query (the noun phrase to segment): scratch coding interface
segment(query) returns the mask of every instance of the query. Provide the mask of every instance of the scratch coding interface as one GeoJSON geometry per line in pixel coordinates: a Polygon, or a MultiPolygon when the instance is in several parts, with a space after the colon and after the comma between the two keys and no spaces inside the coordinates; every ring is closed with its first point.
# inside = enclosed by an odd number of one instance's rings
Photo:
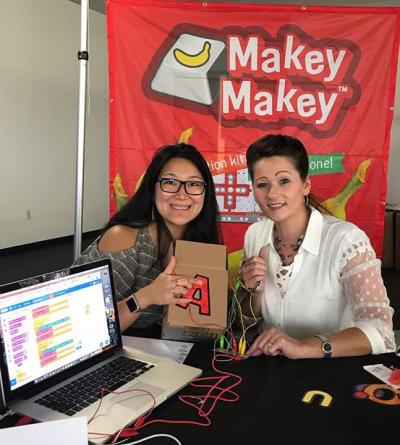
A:
{"type": "Polygon", "coordinates": [[[10,391],[30,382],[37,383],[87,358],[97,354],[115,342],[115,314],[112,300],[109,276],[107,266],[99,268],[68,276],[13,291],[0,295],[0,321],[6,359],[10,380],[10,391]]]}

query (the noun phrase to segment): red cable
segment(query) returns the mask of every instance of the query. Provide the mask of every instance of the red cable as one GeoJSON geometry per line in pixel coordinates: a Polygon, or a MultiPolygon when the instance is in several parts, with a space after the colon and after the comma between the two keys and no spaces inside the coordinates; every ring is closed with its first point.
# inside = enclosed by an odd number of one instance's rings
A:
{"type": "Polygon", "coordinates": [[[192,311],[192,307],[189,303],[189,314],[191,319],[196,326],[203,327],[215,327],[223,329],[223,330],[228,332],[231,336],[233,336],[232,332],[226,327],[223,326],[216,323],[199,323],[194,319],[192,311]]]}
{"type": "MultiPolygon", "coordinates": [[[[121,394],[133,391],[138,391],[149,394],[153,399],[153,405],[147,413],[136,420],[133,427],[125,428],[115,435],[110,445],[114,445],[117,439],[121,437],[126,438],[139,434],[139,430],[147,426],[155,423],[172,424],[188,424],[206,427],[212,424],[210,417],[218,401],[232,403],[239,400],[240,396],[232,390],[242,382],[242,377],[236,374],[222,371],[217,368],[215,364],[218,358],[227,358],[232,359],[231,355],[220,353],[213,356],[212,363],[213,370],[221,376],[204,377],[192,380],[188,385],[197,388],[209,388],[208,392],[204,395],[192,395],[188,394],[179,396],[179,400],[183,403],[193,408],[197,411],[200,418],[205,419],[205,423],[203,422],[187,420],[178,420],[156,419],[146,421],[153,411],[156,405],[154,396],[149,391],[135,389],[123,391],[111,391],[106,388],[101,388],[101,396],[100,403],[95,412],[88,422],[88,424],[92,421],[98,412],[101,406],[105,391],[116,394],[121,394]],[[225,388],[220,386],[229,378],[233,378],[237,380],[225,388]],[[204,411],[203,407],[211,400],[212,401],[208,410],[204,411]],[[213,385],[200,384],[200,382],[212,381],[215,380],[213,385]],[[198,400],[202,400],[201,405],[191,402],[192,399],[198,400]],[[232,398],[227,398],[224,394],[229,394],[232,398]],[[211,395],[216,391],[218,395],[211,395]]],[[[217,327],[226,330],[235,343],[236,342],[231,331],[223,326],[215,323],[201,324],[195,321],[189,304],[189,313],[192,320],[195,325],[205,327],[217,327]]],[[[104,434],[94,432],[90,434],[102,435],[104,434]]]]}
{"type": "MultiPolygon", "coordinates": [[[[193,425],[207,427],[212,423],[210,417],[218,401],[230,403],[238,401],[241,397],[232,390],[242,382],[242,377],[236,374],[220,370],[216,366],[217,359],[223,357],[232,358],[227,354],[216,354],[212,360],[212,368],[219,375],[199,378],[192,380],[188,385],[197,388],[209,389],[205,394],[186,394],[179,396],[179,400],[186,405],[190,406],[196,410],[203,422],[192,420],[175,420],[159,419],[147,420],[154,410],[156,402],[154,396],[149,392],[145,390],[134,389],[123,391],[111,391],[106,388],[101,388],[102,394],[99,405],[88,423],[90,423],[99,411],[105,392],[120,394],[138,391],[150,395],[153,399],[153,406],[146,414],[138,418],[132,427],[126,428],[115,434],[111,443],[113,445],[118,438],[128,438],[139,434],[139,430],[154,423],[185,425],[193,425]],[[229,378],[233,378],[234,382],[224,388],[223,385],[229,378]],[[191,401],[200,399],[202,401],[200,405],[191,401]],[[205,412],[204,407],[211,401],[209,408],[205,412]],[[215,384],[204,384],[206,382],[215,380],[215,384]],[[229,397],[225,396],[229,394],[229,397]]],[[[102,433],[92,432],[89,434],[104,435],[111,435],[108,433],[102,433]]]]}
{"type": "MultiPolygon", "coordinates": [[[[100,387],[101,394],[100,402],[94,413],[88,421],[88,425],[95,418],[100,409],[105,393],[120,394],[130,393],[135,391],[144,394],[149,395],[153,401],[153,405],[149,412],[150,414],[156,405],[156,401],[154,396],[148,391],[143,389],[139,389],[135,388],[122,391],[112,391],[107,388],[100,387]]],[[[89,432],[89,434],[100,436],[111,436],[114,434],[112,433],[89,432]]],[[[136,434],[131,433],[129,437],[136,434]]],[[[116,438],[121,435],[120,433],[116,438]]],[[[112,443],[114,445],[114,439],[112,443]]]]}
{"type": "Polygon", "coordinates": [[[239,375],[223,371],[216,368],[216,359],[220,357],[231,357],[226,354],[216,354],[212,361],[212,369],[222,376],[213,376],[195,379],[190,382],[189,386],[200,388],[209,388],[208,392],[203,395],[194,395],[188,394],[179,396],[179,400],[195,409],[200,417],[206,421],[202,422],[191,420],[178,420],[156,419],[145,421],[150,416],[151,412],[137,419],[132,430],[137,434],[138,430],[155,423],[172,424],[188,424],[200,426],[210,426],[212,422],[209,417],[212,413],[218,401],[222,401],[230,403],[238,401],[240,396],[232,390],[241,383],[242,379],[239,375]],[[224,388],[219,385],[223,384],[228,378],[235,378],[235,382],[224,388]],[[199,382],[204,382],[213,379],[217,381],[212,385],[199,384],[199,382]],[[190,399],[199,399],[203,400],[200,406],[191,402],[190,399]],[[202,409],[210,400],[213,400],[210,407],[206,412],[202,409]],[[232,398],[223,397],[225,393],[231,394],[232,398]],[[220,392],[215,395],[211,395],[216,390],[220,392]]]}

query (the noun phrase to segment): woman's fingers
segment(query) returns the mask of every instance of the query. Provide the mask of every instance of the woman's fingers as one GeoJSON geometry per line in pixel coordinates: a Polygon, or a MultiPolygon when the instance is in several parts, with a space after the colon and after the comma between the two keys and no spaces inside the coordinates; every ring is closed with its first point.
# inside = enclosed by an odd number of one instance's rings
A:
{"type": "Polygon", "coordinates": [[[176,280],[172,280],[167,290],[173,297],[177,296],[179,297],[184,295],[187,294],[188,290],[192,288],[197,283],[192,281],[185,278],[181,278],[176,280]]]}
{"type": "Polygon", "coordinates": [[[249,355],[260,355],[255,353],[258,350],[262,352],[262,347],[260,347],[260,342],[262,345],[265,334],[265,330],[262,334],[255,339],[250,348],[248,352],[249,355]]]}
{"type": "Polygon", "coordinates": [[[260,275],[264,276],[266,272],[266,268],[257,267],[253,267],[253,268],[247,270],[243,272],[243,277],[250,279],[256,276],[260,276],[260,275]]]}
{"type": "Polygon", "coordinates": [[[243,275],[243,281],[246,287],[250,290],[252,290],[257,291],[262,289],[264,280],[265,280],[265,271],[261,271],[255,270],[243,275]]]}
{"type": "Polygon", "coordinates": [[[189,298],[185,298],[183,295],[182,297],[177,295],[173,297],[171,301],[171,304],[186,304],[191,302],[192,300],[189,298]]]}
{"type": "Polygon", "coordinates": [[[262,355],[264,353],[261,349],[257,348],[256,348],[252,351],[249,350],[247,353],[247,355],[256,356],[262,355]]]}
{"type": "Polygon", "coordinates": [[[177,284],[189,288],[193,287],[195,285],[202,285],[203,283],[200,279],[189,277],[182,276],[177,278],[176,277],[177,284]]]}
{"type": "Polygon", "coordinates": [[[169,277],[172,282],[176,285],[183,286],[190,288],[194,285],[201,285],[202,281],[199,279],[188,276],[176,275],[170,275],[169,277]]]}
{"type": "Polygon", "coordinates": [[[269,355],[278,355],[281,353],[283,337],[284,334],[276,328],[268,328],[255,339],[248,352],[248,354],[254,356],[259,355],[262,353],[269,355]]]}
{"type": "MultiPolygon", "coordinates": [[[[202,285],[202,281],[200,279],[183,275],[175,275],[171,273],[167,273],[172,271],[175,265],[175,258],[173,257],[164,271],[148,286],[150,297],[148,298],[149,304],[165,305],[166,304],[177,303],[174,298],[178,298],[187,293],[189,289],[194,288],[192,287],[202,285]]],[[[181,303],[186,303],[192,300],[184,301],[182,299],[181,303]]]]}
{"type": "Polygon", "coordinates": [[[269,348],[271,345],[270,339],[268,335],[265,335],[260,338],[257,344],[257,347],[265,353],[267,353],[269,348]]]}
{"type": "Polygon", "coordinates": [[[289,336],[285,334],[277,328],[273,327],[267,329],[255,339],[248,352],[248,356],[256,356],[261,354],[265,354],[271,356],[283,355],[289,358],[299,358],[304,357],[302,346],[302,341],[289,336]]]}
{"type": "Polygon", "coordinates": [[[164,304],[185,304],[190,302],[193,300],[190,298],[184,298],[187,293],[193,286],[202,284],[201,280],[190,277],[184,276],[174,276],[170,275],[172,276],[168,276],[168,281],[166,299],[164,304]]]}
{"type": "Polygon", "coordinates": [[[186,294],[188,290],[188,288],[184,286],[176,286],[172,291],[173,295],[176,296],[181,296],[186,294]]]}
{"type": "Polygon", "coordinates": [[[258,257],[253,257],[245,262],[241,269],[242,277],[246,280],[250,280],[255,277],[264,277],[265,274],[267,270],[267,265],[266,267],[265,261],[258,257]]]}
{"type": "Polygon", "coordinates": [[[269,339],[266,346],[267,348],[266,353],[273,356],[279,355],[281,352],[282,346],[282,341],[284,341],[282,332],[278,334],[280,335],[272,335],[269,339]]]}
{"type": "Polygon", "coordinates": [[[250,273],[243,276],[243,279],[247,287],[255,287],[256,283],[260,281],[263,281],[265,277],[265,273],[257,271],[254,271],[250,273]]]}
{"type": "Polygon", "coordinates": [[[246,260],[241,269],[243,271],[245,271],[251,269],[255,267],[258,267],[262,269],[266,269],[266,264],[265,260],[259,257],[251,257],[250,259],[246,260]]]}

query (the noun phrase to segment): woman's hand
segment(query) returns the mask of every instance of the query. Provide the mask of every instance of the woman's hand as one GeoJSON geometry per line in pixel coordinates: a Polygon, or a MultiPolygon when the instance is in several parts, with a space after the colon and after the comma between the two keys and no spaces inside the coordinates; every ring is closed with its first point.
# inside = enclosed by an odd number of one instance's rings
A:
{"type": "MultiPolygon", "coordinates": [[[[191,303],[191,299],[183,297],[194,284],[202,284],[200,280],[191,277],[179,275],[174,275],[174,271],[176,263],[175,257],[172,257],[169,263],[165,269],[152,283],[136,292],[135,296],[141,311],[145,310],[149,306],[153,304],[159,305],[180,304],[191,303]]],[[[130,312],[126,303],[127,299],[119,301],[118,305],[120,328],[123,333],[141,314],[141,312],[130,312]]]]}
{"type": "Polygon", "coordinates": [[[176,265],[176,261],[175,257],[171,257],[171,260],[163,272],[149,285],[136,292],[136,297],[138,301],[140,308],[143,309],[153,304],[159,305],[180,304],[188,303],[192,300],[184,297],[188,290],[196,284],[201,284],[200,280],[191,277],[180,275],[174,275],[174,270],[176,265]]]}
{"type": "Polygon", "coordinates": [[[304,348],[305,346],[302,340],[296,339],[285,334],[280,330],[274,327],[271,327],[262,332],[255,340],[248,351],[247,355],[252,356],[257,356],[262,354],[271,355],[269,356],[283,355],[292,359],[305,358],[305,352],[304,348]]]}
{"type": "Polygon", "coordinates": [[[246,260],[242,265],[240,269],[240,273],[241,279],[244,283],[247,289],[253,292],[259,292],[263,291],[265,277],[267,270],[266,258],[267,256],[267,247],[263,246],[260,250],[258,256],[253,256],[246,260]]]}

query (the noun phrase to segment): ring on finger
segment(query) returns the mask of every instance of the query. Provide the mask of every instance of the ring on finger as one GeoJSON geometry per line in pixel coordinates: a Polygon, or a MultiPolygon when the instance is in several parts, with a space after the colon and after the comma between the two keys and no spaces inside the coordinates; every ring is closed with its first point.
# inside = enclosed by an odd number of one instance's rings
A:
{"type": "Polygon", "coordinates": [[[260,290],[262,283],[261,281],[257,281],[255,285],[256,286],[252,288],[248,288],[249,291],[252,292],[256,292],[260,290]]]}
{"type": "Polygon", "coordinates": [[[267,345],[267,349],[268,349],[272,346],[272,342],[270,341],[268,341],[266,347],[267,345]]]}
{"type": "Polygon", "coordinates": [[[254,291],[256,291],[260,290],[262,282],[261,281],[257,281],[255,286],[254,291]]]}

